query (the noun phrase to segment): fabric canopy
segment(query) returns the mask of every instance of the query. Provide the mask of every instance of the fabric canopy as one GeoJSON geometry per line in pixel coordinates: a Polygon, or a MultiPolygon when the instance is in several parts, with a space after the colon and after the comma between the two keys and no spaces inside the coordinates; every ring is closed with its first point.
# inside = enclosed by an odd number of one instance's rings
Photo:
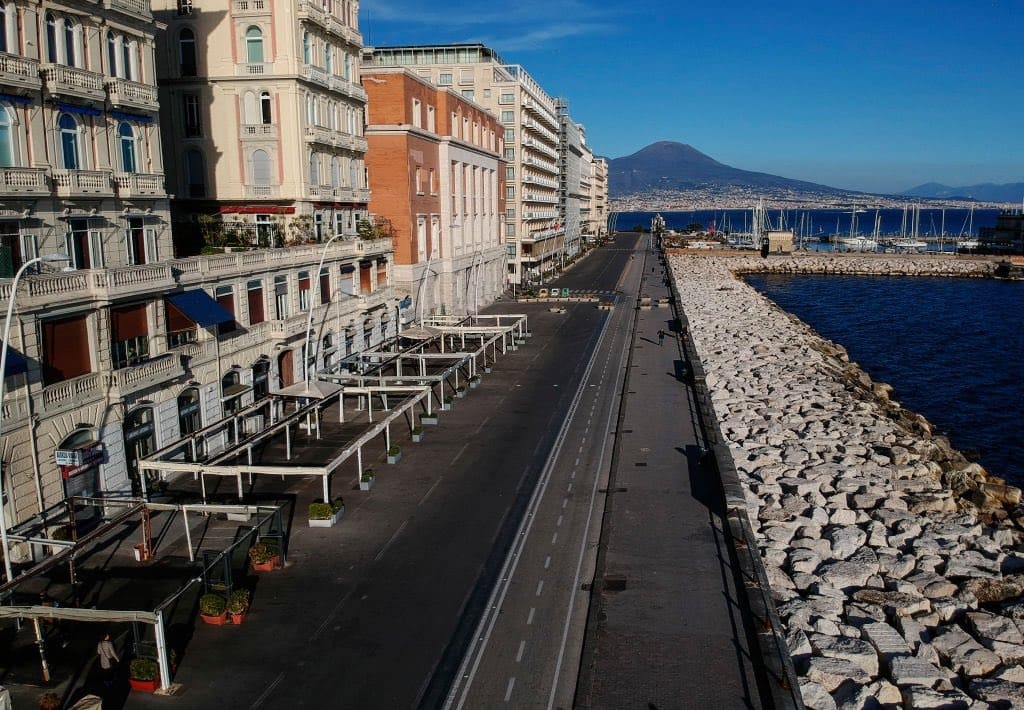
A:
{"type": "Polygon", "coordinates": [[[167,300],[176,308],[198,325],[202,327],[209,327],[234,320],[233,315],[216,300],[203,290],[197,289],[167,296],[167,300]]]}

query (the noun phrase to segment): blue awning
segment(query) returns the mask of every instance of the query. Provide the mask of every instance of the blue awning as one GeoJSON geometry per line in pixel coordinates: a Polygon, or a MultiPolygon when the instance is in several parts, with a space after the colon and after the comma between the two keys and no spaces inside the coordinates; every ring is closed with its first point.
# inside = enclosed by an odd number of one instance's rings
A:
{"type": "Polygon", "coordinates": [[[0,101],[6,101],[21,105],[27,105],[32,103],[32,98],[28,97],[4,93],[0,93],[0,101]]]}
{"type": "Polygon", "coordinates": [[[63,112],[93,116],[98,116],[102,115],[102,111],[95,108],[66,103],[57,101],[54,104],[57,109],[63,112]]]}
{"type": "Polygon", "coordinates": [[[110,111],[109,115],[117,120],[130,121],[145,124],[149,124],[153,122],[152,116],[135,114],[118,111],[110,111]]]}
{"type": "Polygon", "coordinates": [[[25,373],[27,370],[27,362],[22,354],[12,347],[8,346],[5,366],[5,370],[3,374],[5,378],[13,375],[25,373]]]}
{"type": "Polygon", "coordinates": [[[191,320],[201,327],[207,327],[235,320],[233,315],[205,291],[197,289],[167,296],[169,303],[191,320]]]}

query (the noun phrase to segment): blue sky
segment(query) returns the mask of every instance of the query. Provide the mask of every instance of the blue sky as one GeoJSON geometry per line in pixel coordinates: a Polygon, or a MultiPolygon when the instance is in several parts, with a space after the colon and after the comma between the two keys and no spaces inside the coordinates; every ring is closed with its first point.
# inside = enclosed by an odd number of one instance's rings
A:
{"type": "Polygon", "coordinates": [[[366,45],[433,44],[480,41],[496,50],[507,62],[522,64],[551,95],[568,98],[573,117],[586,126],[589,145],[601,156],[622,157],[660,139],[687,143],[728,165],[853,189],[891,193],[931,180],[952,185],[1024,180],[1024,0],[907,0],[732,2],[691,0],[523,0],[499,5],[461,0],[361,0],[360,24],[366,45]]]}

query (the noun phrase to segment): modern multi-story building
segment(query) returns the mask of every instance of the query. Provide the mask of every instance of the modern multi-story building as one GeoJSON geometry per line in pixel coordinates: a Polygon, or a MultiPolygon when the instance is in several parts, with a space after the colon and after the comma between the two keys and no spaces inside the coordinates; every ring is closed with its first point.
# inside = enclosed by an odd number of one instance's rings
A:
{"type": "Polygon", "coordinates": [[[406,68],[364,68],[362,77],[368,94],[367,163],[372,193],[371,212],[389,226],[394,245],[393,284],[398,297],[408,296],[413,318],[440,313],[467,314],[491,302],[504,290],[506,268],[503,230],[505,197],[502,126],[493,114],[451,89],[437,87],[406,68]]]}
{"type": "Polygon", "coordinates": [[[564,99],[558,99],[557,104],[560,122],[559,161],[559,210],[565,229],[565,256],[572,256],[580,252],[584,213],[589,216],[590,198],[589,192],[590,174],[590,161],[592,154],[587,147],[584,127],[573,120],[569,112],[569,102],[564,99]]]}
{"type": "Polygon", "coordinates": [[[607,161],[603,158],[595,157],[590,164],[590,181],[588,225],[583,233],[599,237],[607,233],[607,225],[609,214],[608,192],[609,188],[607,161]]]}
{"type": "MultiPolygon", "coordinates": [[[[181,201],[204,230],[214,230],[223,212],[202,211],[234,206],[244,234],[261,236],[260,216],[307,222],[301,241],[332,241],[285,247],[275,237],[242,246],[219,246],[219,253],[174,259],[160,149],[160,110],[154,78],[154,22],[145,0],[106,0],[83,14],[77,6],[8,4],[2,34],[8,53],[0,53],[4,92],[0,97],[0,226],[3,230],[0,309],[15,299],[9,346],[14,364],[5,374],[0,451],[6,521],[17,525],[73,495],[138,493],[141,488],[138,460],[200,428],[221,428],[198,457],[232,446],[238,437],[265,425],[265,396],[302,379],[307,362],[323,368],[395,334],[397,302],[390,293],[391,240],[356,238],[354,221],[368,200],[360,148],[362,111],[353,131],[323,128],[317,119],[329,96],[335,109],[363,105],[356,80],[340,79],[342,101],[331,77],[311,80],[313,66],[278,83],[240,85],[236,103],[213,87],[203,96],[217,103],[217,113],[179,113],[196,104],[169,90],[168,122],[177,141],[167,141],[167,164],[175,166],[172,189],[207,202],[181,201]],[[32,257],[62,251],[69,256],[68,269],[25,275],[12,293],[11,272],[32,257]],[[327,164],[339,165],[337,185],[347,198],[313,199],[313,187],[335,190],[332,172],[324,184],[311,171],[327,164]],[[269,103],[257,99],[258,121],[245,112],[250,88],[258,97],[284,87],[269,103]],[[291,160],[306,145],[309,172],[294,173],[291,160]],[[338,156],[350,157],[353,187],[344,186],[338,156]],[[313,120],[308,122],[292,104],[309,98],[313,120]],[[309,314],[314,327],[307,359],[305,341],[309,314]],[[293,128],[277,122],[293,108],[293,128]],[[200,135],[186,137],[180,132],[199,125],[200,135]]],[[[259,59],[256,29],[268,40],[268,60],[216,66],[249,76],[274,74],[287,23],[264,25],[263,0],[239,0],[220,9],[174,8],[183,19],[172,35],[179,68],[206,67],[214,46],[227,47],[232,27],[242,27],[247,59],[259,59]],[[219,22],[225,25],[219,46],[198,34],[219,22]]],[[[354,5],[344,3],[346,25],[302,4],[299,43],[314,26],[329,26],[316,37],[344,35],[356,42],[354,5]]],[[[289,220],[279,224],[286,235],[300,234],[289,220]]],[[[12,550],[12,559],[30,554],[24,546],[12,550]]],[[[322,57],[335,56],[318,44],[322,57]]]]}
{"type": "Polygon", "coordinates": [[[171,207],[180,249],[194,254],[199,245],[220,242],[277,246],[286,243],[321,241],[337,233],[355,236],[359,221],[365,217],[369,195],[364,160],[366,141],[363,131],[366,94],[359,82],[360,35],[357,29],[358,3],[351,0],[312,2],[305,0],[213,0],[194,5],[191,0],[154,0],[154,14],[168,26],[158,45],[157,61],[165,135],[168,185],[174,196],[171,207]]]}
{"type": "Polygon", "coordinates": [[[506,161],[506,198],[505,233],[509,283],[523,284],[538,280],[556,267],[564,251],[565,228],[559,214],[559,117],[555,102],[522,66],[507,64],[496,52],[479,43],[440,46],[367,47],[363,55],[363,67],[403,66],[439,87],[450,88],[494,113],[503,127],[503,156],[506,161]]]}

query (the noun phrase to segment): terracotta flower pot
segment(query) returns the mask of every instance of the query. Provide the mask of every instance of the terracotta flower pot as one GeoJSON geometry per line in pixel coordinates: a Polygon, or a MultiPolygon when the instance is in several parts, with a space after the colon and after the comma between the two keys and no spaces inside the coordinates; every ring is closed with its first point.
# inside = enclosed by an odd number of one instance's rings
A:
{"type": "Polygon", "coordinates": [[[280,557],[278,554],[266,562],[260,563],[252,562],[251,565],[253,571],[265,572],[272,571],[279,565],[280,557]]]}
{"type": "Polygon", "coordinates": [[[227,620],[227,616],[228,612],[226,610],[218,615],[212,615],[200,614],[203,621],[208,624],[215,625],[224,625],[227,620]]]}
{"type": "Polygon", "coordinates": [[[155,678],[150,680],[140,680],[132,678],[129,678],[130,687],[134,690],[149,693],[154,693],[159,686],[159,678],[155,678]]]}
{"type": "Polygon", "coordinates": [[[238,625],[242,624],[248,614],[248,610],[241,612],[229,612],[230,619],[232,624],[238,625]]]}

